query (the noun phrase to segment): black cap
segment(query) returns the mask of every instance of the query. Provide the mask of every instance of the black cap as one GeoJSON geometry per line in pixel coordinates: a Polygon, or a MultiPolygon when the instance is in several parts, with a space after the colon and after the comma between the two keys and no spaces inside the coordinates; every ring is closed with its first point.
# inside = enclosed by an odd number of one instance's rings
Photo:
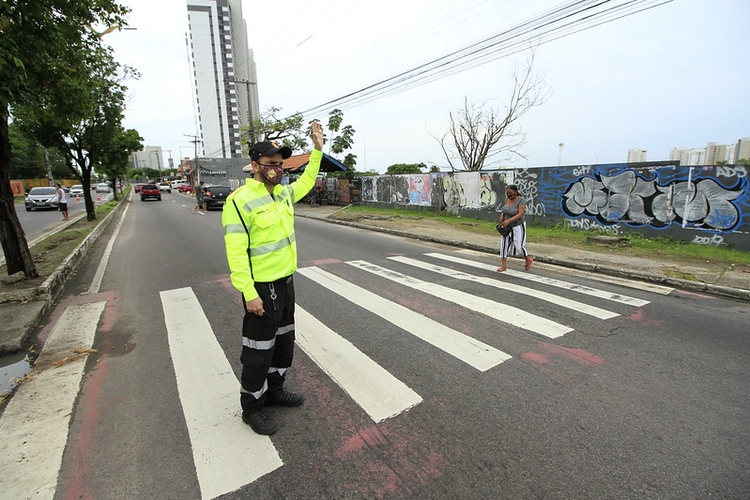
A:
{"type": "Polygon", "coordinates": [[[257,161],[261,157],[266,156],[270,156],[281,153],[283,159],[287,159],[292,155],[292,151],[289,147],[283,146],[279,146],[273,142],[265,141],[254,144],[250,150],[250,156],[253,161],[257,161]]]}

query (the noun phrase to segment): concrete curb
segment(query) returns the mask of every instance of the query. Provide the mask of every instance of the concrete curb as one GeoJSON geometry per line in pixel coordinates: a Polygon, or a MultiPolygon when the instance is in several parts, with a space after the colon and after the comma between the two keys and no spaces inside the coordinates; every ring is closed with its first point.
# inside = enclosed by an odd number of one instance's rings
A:
{"type": "Polygon", "coordinates": [[[114,210],[108,214],[39,287],[32,289],[15,292],[7,292],[0,295],[0,317],[4,326],[0,333],[0,356],[4,356],[21,350],[30,343],[30,338],[41,321],[50,310],[61,293],[68,278],[81,262],[92,245],[107,228],[115,217],[123,208],[126,199],[122,199],[114,210]],[[19,309],[26,309],[22,314],[19,309]]]}
{"type": "MultiPolygon", "coordinates": [[[[750,302],[750,290],[732,288],[703,282],[698,282],[640,272],[633,270],[591,263],[583,263],[534,255],[537,262],[611,276],[636,280],[667,286],[674,288],[750,302]]],[[[497,254],[497,248],[490,247],[469,242],[453,240],[424,235],[419,235],[400,230],[385,228],[353,222],[308,215],[297,212],[295,215],[312,219],[322,220],[329,223],[343,225],[368,230],[381,232],[404,237],[492,254],[497,254]]]]}

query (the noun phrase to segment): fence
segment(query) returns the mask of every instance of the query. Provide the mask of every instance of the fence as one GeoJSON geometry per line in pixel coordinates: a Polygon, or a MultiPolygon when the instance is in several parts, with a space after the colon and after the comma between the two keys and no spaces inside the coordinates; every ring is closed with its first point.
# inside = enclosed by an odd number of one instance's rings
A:
{"type": "Polygon", "coordinates": [[[527,202],[526,222],[550,226],[562,224],[575,228],[614,235],[636,232],[648,237],[662,236],[698,244],[718,246],[723,245],[750,252],[750,196],[746,166],[680,166],[663,162],[631,164],[610,164],[531,168],[511,170],[375,176],[347,180],[326,178],[326,198],[331,202],[341,204],[361,202],[370,205],[411,207],[418,209],[450,212],[477,219],[496,220],[505,199],[505,186],[514,183],[527,202]]]}

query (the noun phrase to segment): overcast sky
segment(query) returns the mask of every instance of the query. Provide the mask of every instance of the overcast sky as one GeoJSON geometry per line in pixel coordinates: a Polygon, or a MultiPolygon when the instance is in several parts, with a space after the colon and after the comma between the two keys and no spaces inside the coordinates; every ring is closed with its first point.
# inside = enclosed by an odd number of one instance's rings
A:
{"type": "MultiPolygon", "coordinates": [[[[535,65],[552,94],[545,104],[531,110],[521,121],[528,138],[521,152],[527,157],[492,162],[491,168],[624,162],[631,147],[647,150],[647,160],[666,160],[674,147],[704,147],[709,141],[727,145],[750,135],[750,92],[746,89],[750,76],[750,3],[746,0],[678,0],[555,40],[522,38],[525,47],[537,44],[535,65]]],[[[563,0],[380,0],[277,0],[273,2],[242,0],[243,11],[257,67],[260,108],[281,107],[283,115],[306,110],[404,72],[564,4],[563,0]]],[[[142,75],[138,81],[130,81],[125,126],[140,131],[146,145],[163,147],[167,159],[193,155],[189,136],[197,133],[186,42],[187,14],[186,0],[120,0],[132,9],[128,24],[137,30],[109,34],[103,39],[115,48],[117,61],[136,68],[142,75]]],[[[443,136],[449,124],[449,113],[461,108],[464,98],[501,109],[507,98],[513,59],[524,58],[524,54],[499,58],[449,76],[354,107],[344,109],[344,123],[354,126],[357,169],[383,172],[391,163],[423,163],[447,166],[435,136],[443,136]]],[[[306,116],[326,122],[328,113],[306,116]]]]}

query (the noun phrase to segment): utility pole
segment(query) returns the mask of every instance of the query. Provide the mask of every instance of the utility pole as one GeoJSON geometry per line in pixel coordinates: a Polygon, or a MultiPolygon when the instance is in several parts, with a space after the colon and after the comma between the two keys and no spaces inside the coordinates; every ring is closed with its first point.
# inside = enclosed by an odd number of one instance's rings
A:
{"type": "Polygon", "coordinates": [[[256,141],[255,133],[252,114],[251,98],[250,85],[257,85],[257,82],[252,82],[245,80],[228,80],[235,83],[242,84],[246,86],[247,98],[249,134],[248,141],[249,146],[252,146],[256,141]]]}
{"type": "Polygon", "coordinates": [[[160,181],[162,178],[161,167],[159,155],[159,151],[150,151],[155,154],[156,154],[158,171],[159,171],[159,175],[160,181]]]}
{"type": "Polygon", "coordinates": [[[174,168],[174,162],[171,154],[172,150],[163,150],[169,153],[169,157],[168,162],[169,166],[169,170],[173,170],[174,168]]]}
{"type": "Polygon", "coordinates": [[[200,170],[198,164],[198,143],[202,141],[197,137],[199,136],[193,135],[183,134],[184,136],[193,138],[192,142],[194,145],[194,168],[196,172],[195,177],[196,175],[196,183],[200,185],[200,170]]]}

